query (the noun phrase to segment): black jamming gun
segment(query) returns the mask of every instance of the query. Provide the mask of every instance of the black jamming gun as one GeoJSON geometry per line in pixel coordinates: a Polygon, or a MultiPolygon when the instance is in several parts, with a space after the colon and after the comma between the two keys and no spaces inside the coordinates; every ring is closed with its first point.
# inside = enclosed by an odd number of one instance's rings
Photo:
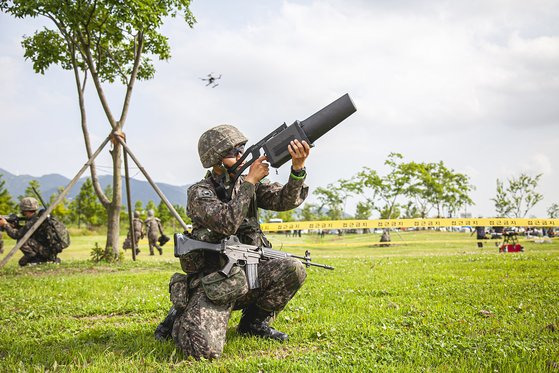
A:
{"type": "Polygon", "coordinates": [[[174,238],[174,255],[179,258],[192,252],[198,250],[206,250],[216,252],[222,254],[226,258],[227,262],[223,268],[218,272],[225,276],[228,276],[234,265],[244,267],[247,279],[249,289],[254,289],[259,287],[258,276],[258,265],[261,260],[266,260],[289,257],[299,259],[308,267],[314,266],[326,269],[333,270],[334,268],[327,265],[315,263],[311,262],[310,252],[307,250],[304,257],[294,255],[289,253],[268,248],[244,244],[240,242],[237,236],[232,235],[216,244],[195,240],[184,234],[175,233],[174,238]]]}
{"type": "Polygon", "coordinates": [[[297,120],[289,126],[284,123],[255,144],[246,149],[242,157],[232,166],[228,169],[228,173],[235,175],[234,180],[238,178],[246,168],[248,168],[254,161],[260,157],[262,148],[271,167],[278,168],[291,158],[288,149],[289,143],[294,140],[305,141],[312,147],[315,141],[340,123],[356,111],[356,107],[347,93],[308,118],[302,121],[297,120]],[[250,160],[246,160],[249,155],[251,156],[250,160]]]}

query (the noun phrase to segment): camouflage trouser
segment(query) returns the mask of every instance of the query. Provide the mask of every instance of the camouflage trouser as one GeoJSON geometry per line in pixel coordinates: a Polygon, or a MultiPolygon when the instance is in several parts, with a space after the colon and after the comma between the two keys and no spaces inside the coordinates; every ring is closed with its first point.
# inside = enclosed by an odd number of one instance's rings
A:
{"type": "Polygon", "coordinates": [[[20,259],[20,265],[24,265],[31,261],[37,263],[42,262],[53,261],[56,257],[56,253],[55,253],[47,247],[41,244],[33,238],[29,238],[26,242],[20,249],[25,256],[20,259]]]}
{"type": "Polygon", "coordinates": [[[269,311],[278,312],[282,310],[302,285],[306,277],[305,267],[300,261],[290,258],[283,258],[262,262],[258,265],[260,288],[251,290],[235,302],[230,304],[218,305],[208,299],[201,285],[199,285],[190,290],[188,303],[183,313],[174,323],[172,334],[175,343],[183,352],[185,356],[202,357],[210,359],[219,357],[223,351],[227,326],[232,310],[244,308],[251,304],[256,304],[259,308],[269,311]]]}
{"type": "MultiPolygon", "coordinates": [[[[125,240],[124,239],[123,248],[124,250],[133,248],[132,247],[132,243],[130,231],[129,231],[127,236],[125,240]]],[[[142,233],[139,232],[135,233],[135,247],[138,248],[138,244],[140,240],[141,234],[142,233]]]]}
{"type": "Polygon", "coordinates": [[[4,242],[2,237],[2,233],[0,231],[0,253],[3,253],[4,242]]]}
{"type": "Polygon", "coordinates": [[[154,255],[154,248],[156,248],[160,254],[162,253],[162,249],[160,245],[159,247],[158,240],[158,236],[156,236],[148,235],[148,241],[149,245],[150,255],[154,255]]]}

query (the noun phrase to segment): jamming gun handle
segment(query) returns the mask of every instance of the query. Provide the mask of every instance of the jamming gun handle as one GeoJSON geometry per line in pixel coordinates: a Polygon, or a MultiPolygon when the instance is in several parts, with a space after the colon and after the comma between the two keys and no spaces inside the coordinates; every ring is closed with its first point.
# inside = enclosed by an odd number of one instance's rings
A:
{"type": "Polygon", "coordinates": [[[249,147],[238,161],[226,171],[232,175],[234,172],[233,186],[239,177],[255,160],[259,158],[261,154],[261,150],[269,139],[272,138],[287,128],[287,125],[284,123],[277,128],[255,144],[249,147]],[[251,158],[248,162],[246,160],[250,154],[251,158]],[[245,161],[247,162],[243,165],[242,165],[245,161]]]}

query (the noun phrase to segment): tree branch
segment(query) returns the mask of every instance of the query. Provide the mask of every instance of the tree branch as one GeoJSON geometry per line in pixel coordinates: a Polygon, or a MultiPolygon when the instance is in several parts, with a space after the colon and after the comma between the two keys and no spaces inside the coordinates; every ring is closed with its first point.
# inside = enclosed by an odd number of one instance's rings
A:
{"type": "Polygon", "coordinates": [[[110,124],[113,129],[117,129],[117,124],[113,116],[111,111],[107,100],[102,87],[96,67],[95,63],[91,54],[91,50],[89,45],[84,39],[82,34],[78,31],[78,36],[83,47],[83,52],[80,48],[80,52],[83,56],[86,61],[90,71],[97,92],[103,108],[107,118],[110,124]]]}
{"type": "Polygon", "coordinates": [[[135,56],[134,63],[131,75],[128,84],[120,119],[119,123],[120,129],[124,125],[127,115],[130,103],[133,87],[136,80],[140,64],[142,52],[144,44],[144,35],[141,30],[138,34],[138,44],[135,50],[135,56]]]}
{"type": "MultiPolygon", "coordinates": [[[[87,120],[85,106],[84,91],[87,75],[87,71],[86,69],[83,86],[80,83],[79,73],[75,56],[75,50],[74,46],[69,46],[72,54],[72,62],[75,80],[77,86],[82,130],[88,159],[92,157],[91,144],[87,124],[87,120]]],[[[106,208],[110,206],[110,201],[104,193],[100,185],[96,170],[95,163],[92,161],[90,165],[91,180],[95,191],[102,205],[106,208]]]]}

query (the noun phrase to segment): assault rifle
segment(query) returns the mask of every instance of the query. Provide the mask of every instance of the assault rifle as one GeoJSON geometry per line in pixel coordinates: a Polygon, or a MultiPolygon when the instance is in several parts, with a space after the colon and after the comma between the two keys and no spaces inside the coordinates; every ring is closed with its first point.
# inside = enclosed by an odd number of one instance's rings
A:
{"type": "MultiPolygon", "coordinates": [[[[1,215],[0,217],[4,219],[11,225],[18,228],[20,221],[24,221],[28,219],[27,218],[18,216],[15,214],[11,214],[6,216],[1,215]]],[[[0,227],[0,230],[4,230],[3,227],[0,227]]]]}
{"type": "Polygon", "coordinates": [[[174,238],[174,251],[175,257],[181,257],[197,250],[206,250],[216,252],[224,255],[227,261],[226,265],[218,272],[225,276],[228,276],[234,265],[244,267],[247,279],[249,289],[254,289],[259,287],[257,266],[260,261],[281,258],[292,258],[301,259],[307,267],[314,266],[326,269],[333,270],[334,268],[327,265],[315,263],[311,262],[310,252],[307,250],[304,257],[294,255],[289,253],[268,248],[242,244],[236,236],[232,235],[217,244],[200,241],[191,238],[184,234],[175,233],[174,238]]]}
{"type": "Polygon", "coordinates": [[[271,167],[278,168],[290,159],[291,157],[288,151],[288,145],[293,140],[305,141],[312,147],[315,141],[340,123],[356,111],[356,107],[347,93],[308,118],[302,121],[297,120],[289,126],[284,123],[255,144],[246,149],[242,157],[232,166],[228,170],[228,174],[235,174],[234,181],[238,178],[244,170],[250,166],[254,161],[260,157],[262,148],[271,167]],[[250,160],[246,160],[249,155],[251,156],[250,160]]]}

